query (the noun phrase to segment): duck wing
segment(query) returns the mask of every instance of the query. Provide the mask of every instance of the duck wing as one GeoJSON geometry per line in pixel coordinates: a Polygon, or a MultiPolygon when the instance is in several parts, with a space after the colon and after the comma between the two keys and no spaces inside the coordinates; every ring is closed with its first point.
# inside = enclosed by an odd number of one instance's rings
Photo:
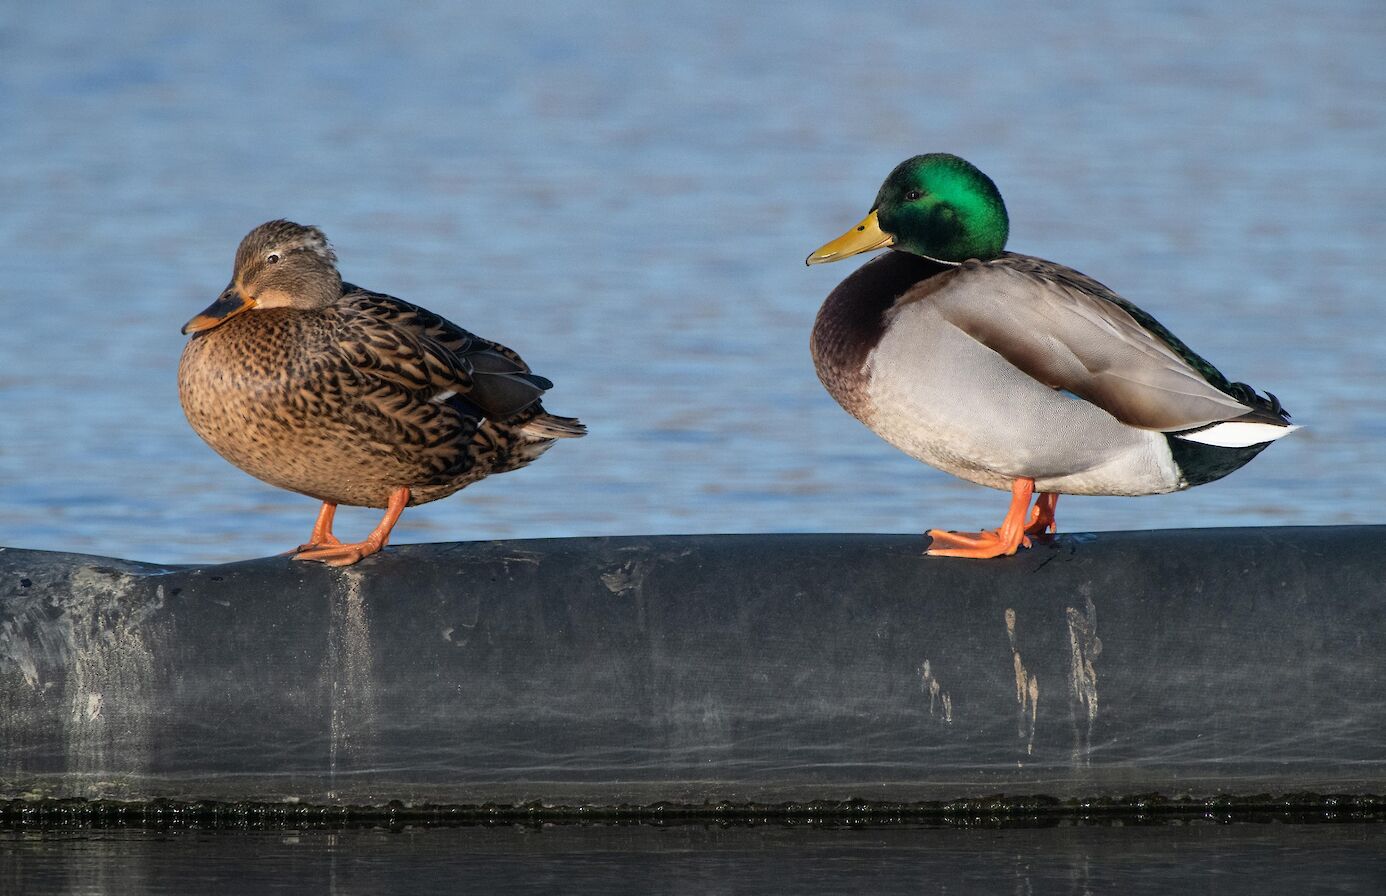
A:
{"type": "Polygon", "coordinates": [[[439,404],[461,398],[487,418],[506,422],[532,408],[538,413],[540,397],[554,384],[546,378],[533,374],[517,353],[502,345],[480,338],[430,311],[397,298],[347,285],[336,307],[344,325],[340,345],[354,366],[408,389],[419,397],[439,404]]]}
{"type": "Polygon", "coordinates": [[[1180,432],[1234,419],[1284,424],[1285,416],[1276,401],[1261,398],[1242,384],[1233,384],[1148,315],[1100,283],[1072,269],[1029,256],[1006,253],[993,262],[967,261],[927,292],[947,321],[1044,385],[1069,392],[1096,405],[1127,425],[1148,430],[1180,432]]]}

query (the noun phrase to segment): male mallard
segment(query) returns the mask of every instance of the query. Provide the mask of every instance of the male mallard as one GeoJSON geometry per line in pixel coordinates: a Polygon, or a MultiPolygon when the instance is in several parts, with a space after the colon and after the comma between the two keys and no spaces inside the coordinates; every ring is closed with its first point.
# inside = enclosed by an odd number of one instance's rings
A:
{"type": "Polygon", "coordinates": [[[885,247],[895,249],[859,268],[827,296],[811,334],[815,367],[826,389],[847,411],[906,454],[971,482],[1012,492],[1010,509],[999,530],[968,534],[931,530],[931,555],[981,558],[1008,555],[1055,526],[1054,508],[1060,494],[1135,496],[1173,492],[1221,478],[1249,461],[1270,443],[1296,429],[1276,398],[1229,380],[1141,309],[1080,272],[1039,258],[1005,252],[1009,216],[992,179],[957,155],[917,155],[893,169],[863,222],[807,257],[810,266],[885,247]],[[1031,496],[1040,495],[1027,519],[1031,496]]]}
{"type": "Polygon", "coordinates": [[[509,348],[477,337],[437,315],[399,299],[343,283],[332,250],[321,230],[275,219],[252,230],[238,247],[232,281],[217,301],[182,327],[192,337],[183,352],[179,373],[180,402],[194,430],[223,457],[258,479],[323,501],[310,541],[297,549],[293,558],[346,566],[382,549],[405,506],[438,500],[485,476],[522,467],[541,455],[558,438],[580,437],[586,430],[578,420],[546,414],[539,398],[553,383],[535,373],[509,348]],[[337,504],[386,508],[382,522],[359,544],[342,544],[331,531],[337,504]]]}

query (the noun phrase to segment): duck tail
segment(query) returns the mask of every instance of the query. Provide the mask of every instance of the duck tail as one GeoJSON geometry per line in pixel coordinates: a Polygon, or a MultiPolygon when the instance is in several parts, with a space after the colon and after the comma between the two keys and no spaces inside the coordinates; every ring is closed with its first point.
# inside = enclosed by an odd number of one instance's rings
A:
{"type": "Polygon", "coordinates": [[[542,413],[528,421],[521,427],[521,431],[528,436],[543,439],[578,438],[587,434],[587,427],[576,418],[559,416],[546,413],[542,413]]]}
{"type": "Polygon", "coordinates": [[[1273,425],[1289,425],[1291,416],[1274,394],[1268,391],[1263,395],[1257,393],[1253,387],[1241,382],[1232,382],[1227,392],[1253,410],[1241,418],[1247,421],[1263,422],[1273,425]]]}
{"type": "Polygon", "coordinates": [[[1231,383],[1226,391],[1251,409],[1248,413],[1233,419],[1214,423],[1192,431],[1175,433],[1178,438],[1221,448],[1247,448],[1257,445],[1263,446],[1301,428],[1290,422],[1291,417],[1274,394],[1269,392],[1262,396],[1245,383],[1231,383]]]}

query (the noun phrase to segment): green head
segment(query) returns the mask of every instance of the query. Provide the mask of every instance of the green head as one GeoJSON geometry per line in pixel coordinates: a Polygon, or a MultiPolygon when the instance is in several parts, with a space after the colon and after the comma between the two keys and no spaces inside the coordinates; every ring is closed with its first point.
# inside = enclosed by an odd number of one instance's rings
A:
{"type": "Polygon", "coordinates": [[[990,178],[966,160],[946,152],[914,156],[896,167],[882,185],[870,214],[855,229],[816,251],[808,260],[810,264],[831,261],[885,246],[948,263],[959,263],[971,258],[990,260],[1002,254],[1008,235],[1008,217],[1001,195],[990,178]]]}
{"type": "Polygon", "coordinates": [[[893,246],[897,249],[947,262],[959,262],[972,258],[987,260],[997,257],[1003,251],[1008,235],[1008,217],[1003,200],[993,181],[975,166],[960,157],[943,152],[913,157],[897,166],[882,185],[874,205],[882,231],[894,237],[893,246]]]}

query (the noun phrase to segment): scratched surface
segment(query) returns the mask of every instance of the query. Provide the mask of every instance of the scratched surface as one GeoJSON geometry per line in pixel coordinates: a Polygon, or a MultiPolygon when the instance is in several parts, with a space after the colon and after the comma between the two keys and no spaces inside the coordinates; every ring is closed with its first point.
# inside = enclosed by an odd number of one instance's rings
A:
{"type": "Polygon", "coordinates": [[[86,557],[0,550],[0,796],[286,800],[326,803],[624,803],[846,799],[904,801],[1026,794],[1069,798],[1158,792],[1167,796],[1386,792],[1386,697],[1381,689],[1386,573],[1382,527],[1177,532],[1066,537],[1007,560],[983,564],[920,557],[915,539],[898,536],[715,536],[498,542],[400,547],[343,572],[277,558],[211,567],[157,569],[86,557]]]}

